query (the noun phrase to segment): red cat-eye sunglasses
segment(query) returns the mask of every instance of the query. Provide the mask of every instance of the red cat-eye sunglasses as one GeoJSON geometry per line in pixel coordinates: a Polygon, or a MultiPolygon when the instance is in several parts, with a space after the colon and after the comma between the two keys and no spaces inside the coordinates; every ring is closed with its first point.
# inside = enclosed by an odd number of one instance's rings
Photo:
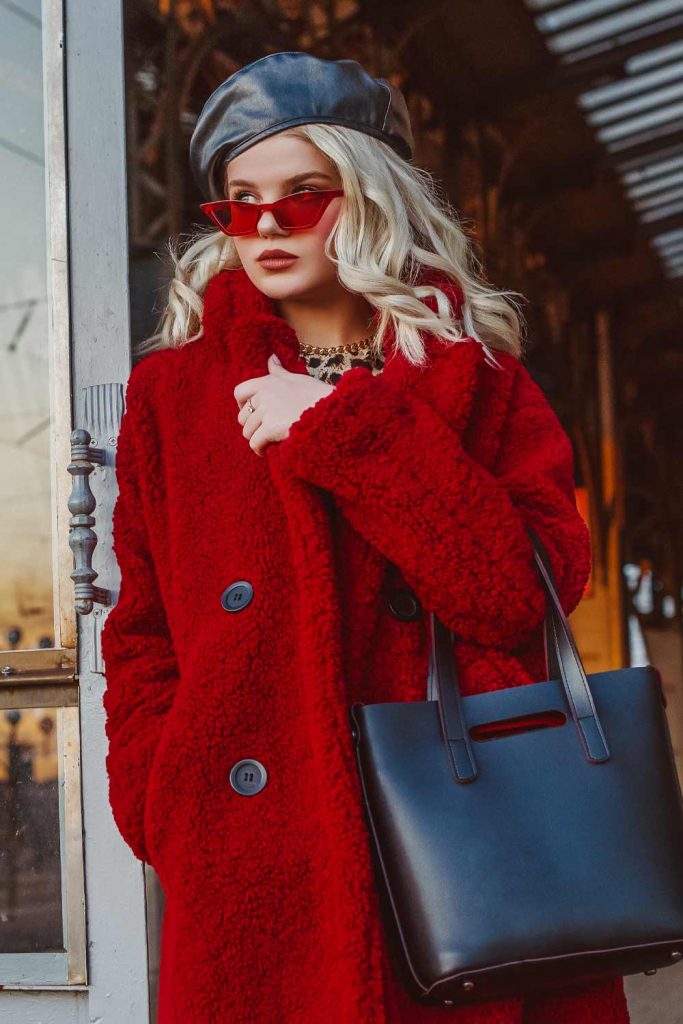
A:
{"type": "Polygon", "coordinates": [[[261,213],[271,211],[278,226],[284,230],[293,230],[309,228],[318,223],[329,204],[333,199],[344,195],[343,190],[332,190],[302,191],[285,196],[272,203],[258,203],[233,200],[220,200],[199,204],[202,210],[222,232],[233,237],[256,232],[261,213]]]}

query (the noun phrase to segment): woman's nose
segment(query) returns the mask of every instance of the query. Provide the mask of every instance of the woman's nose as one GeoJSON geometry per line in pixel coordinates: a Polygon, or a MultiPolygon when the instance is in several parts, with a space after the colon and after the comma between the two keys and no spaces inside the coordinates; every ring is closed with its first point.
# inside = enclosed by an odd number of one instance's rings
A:
{"type": "Polygon", "coordinates": [[[257,227],[258,232],[261,236],[266,237],[272,235],[286,235],[290,234],[287,230],[280,227],[274,217],[271,211],[264,211],[261,215],[258,222],[257,227]]]}

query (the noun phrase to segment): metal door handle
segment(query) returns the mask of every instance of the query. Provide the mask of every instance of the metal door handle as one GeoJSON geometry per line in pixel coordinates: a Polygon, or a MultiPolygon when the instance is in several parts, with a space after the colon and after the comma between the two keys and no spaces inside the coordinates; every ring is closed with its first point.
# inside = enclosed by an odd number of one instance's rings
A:
{"type": "Polygon", "coordinates": [[[89,477],[96,465],[104,465],[106,460],[105,450],[91,445],[91,435],[86,429],[74,429],[71,434],[71,461],[67,470],[72,476],[72,489],[68,502],[71,517],[69,523],[69,545],[73,553],[75,567],[70,575],[75,585],[75,610],[79,615],[91,614],[94,602],[108,607],[111,603],[111,591],[95,586],[93,581],[99,574],[92,568],[92,558],[98,539],[92,527],[96,525],[95,517],[91,513],[96,509],[96,499],[90,487],[89,477]]]}

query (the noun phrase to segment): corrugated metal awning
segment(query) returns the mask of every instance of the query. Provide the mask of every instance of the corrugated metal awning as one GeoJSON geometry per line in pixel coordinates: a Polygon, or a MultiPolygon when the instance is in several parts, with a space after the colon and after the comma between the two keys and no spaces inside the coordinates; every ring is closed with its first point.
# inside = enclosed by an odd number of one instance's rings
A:
{"type": "Polygon", "coordinates": [[[576,98],[589,124],[612,159],[637,216],[647,232],[669,279],[683,277],[683,0],[652,0],[636,3],[619,0],[574,0],[568,3],[555,0],[525,0],[537,26],[559,63],[576,74],[583,87],[576,98]],[[581,77],[582,66],[586,68],[585,82],[581,77]]]}

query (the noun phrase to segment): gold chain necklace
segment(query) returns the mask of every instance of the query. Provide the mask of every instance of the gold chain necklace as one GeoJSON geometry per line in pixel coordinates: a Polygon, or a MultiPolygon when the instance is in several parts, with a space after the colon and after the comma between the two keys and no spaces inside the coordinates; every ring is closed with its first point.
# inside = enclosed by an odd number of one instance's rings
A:
{"type": "Polygon", "coordinates": [[[357,351],[370,345],[372,338],[368,337],[355,342],[334,346],[316,346],[302,342],[299,343],[300,352],[308,354],[320,354],[339,353],[347,351],[352,352],[357,351]]]}

